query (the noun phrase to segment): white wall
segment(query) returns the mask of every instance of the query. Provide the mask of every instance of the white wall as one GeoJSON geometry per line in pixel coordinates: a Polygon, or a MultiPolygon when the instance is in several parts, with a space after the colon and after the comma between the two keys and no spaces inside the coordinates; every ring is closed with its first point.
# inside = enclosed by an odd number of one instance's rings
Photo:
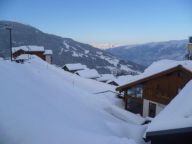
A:
{"type": "Polygon", "coordinates": [[[45,58],[46,62],[50,63],[51,65],[52,59],[51,55],[46,55],[45,58]]]}
{"type": "Polygon", "coordinates": [[[150,102],[156,104],[156,115],[160,113],[165,107],[165,105],[155,102],[144,99],[143,106],[143,117],[148,117],[149,116],[148,111],[149,113],[149,104],[150,102]]]}

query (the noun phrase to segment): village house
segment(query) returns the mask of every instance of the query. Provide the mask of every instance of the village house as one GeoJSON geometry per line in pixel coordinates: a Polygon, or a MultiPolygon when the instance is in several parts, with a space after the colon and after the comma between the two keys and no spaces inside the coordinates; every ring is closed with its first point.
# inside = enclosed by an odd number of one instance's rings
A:
{"type": "MultiPolygon", "coordinates": [[[[45,50],[44,47],[40,46],[20,46],[18,47],[13,47],[12,50],[12,55],[14,60],[16,60],[18,56],[25,54],[31,55],[35,55],[48,62],[48,63],[52,63],[52,50],[45,50]]],[[[20,59],[21,61],[21,56],[20,59]]]]}
{"type": "Polygon", "coordinates": [[[181,91],[166,107],[160,114],[156,116],[148,126],[148,127],[144,136],[144,137],[146,141],[150,141],[151,144],[191,144],[192,140],[192,103],[191,105],[192,99],[192,81],[191,79],[181,91]]]}
{"type": "Polygon", "coordinates": [[[70,64],[66,64],[61,68],[64,69],[66,71],[73,73],[74,73],[80,70],[84,70],[87,69],[87,66],[80,63],[74,63],[70,64]]]}
{"type": "Polygon", "coordinates": [[[100,77],[96,79],[97,81],[105,83],[116,86],[120,86],[119,85],[116,81],[116,78],[111,74],[102,74],[101,77],[100,77]]]}
{"type": "Polygon", "coordinates": [[[97,81],[106,83],[106,82],[110,80],[114,80],[116,78],[111,74],[102,74],[101,77],[97,78],[97,81]]]}
{"type": "Polygon", "coordinates": [[[94,69],[84,69],[86,70],[81,70],[74,73],[78,75],[81,77],[91,79],[96,79],[100,77],[100,74],[94,69]]]}
{"type": "Polygon", "coordinates": [[[108,80],[106,83],[111,85],[118,86],[120,85],[114,80],[108,80]]]}
{"type": "Polygon", "coordinates": [[[133,76],[128,82],[128,83],[122,86],[117,87],[116,90],[123,94],[123,99],[125,103],[125,109],[135,113],[140,113],[142,116],[147,117],[155,117],[166,105],[170,103],[170,102],[180,91],[185,85],[188,81],[192,79],[192,61],[180,61],[164,60],[160,60],[162,61],[155,62],[141,74],[136,76],[133,76]]]}

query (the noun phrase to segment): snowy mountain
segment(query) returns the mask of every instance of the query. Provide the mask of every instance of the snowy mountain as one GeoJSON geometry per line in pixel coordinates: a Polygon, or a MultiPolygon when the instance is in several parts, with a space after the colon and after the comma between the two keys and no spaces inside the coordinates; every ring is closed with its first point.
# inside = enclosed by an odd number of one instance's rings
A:
{"type": "Polygon", "coordinates": [[[122,107],[122,100],[117,98],[113,92],[115,87],[90,79],[85,79],[73,74],[67,72],[62,69],[48,63],[35,56],[23,64],[2,60],[0,60],[0,85],[1,89],[0,102],[0,113],[1,117],[0,124],[1,129],[0,142],[4,144],[81,144],[85,144],[89,143],[94,144],[145,144],[142,138],[146,129],[146,125],[140,125],[144,122],[144,118],[124,110],[122,107]],[[109,91],[108,93],[100,93],[98,92],[109,91]]]}
{"type": "Polygon", "coordinates": [[[107,51],[119,57],[120,58],[127,60],[131,60],[136,63],[147,66],[151,64],[152,62],[163,59],[182,60],[184,59],[187,51],[186,46],[188,41],[186,40],[171,40],[173,41],[160,42],[156,42],[138,45],[123,46],[110,49],[107,49],[107,51]]]}
{"type": "MultiPolygon", "coordinates": [[[[22,24],[21,23],[6,21],[0,21],[0,24],[8,24],[12,26],[13,27],[12,34],[13,43],[13,47],[18,46],[27,45],[31,45],[44,46],[45,49],[51,49],[53,52],[53,63],[57,65],[62,66],[65,64],[70,63],[80,63],[84,64],[88,66],[88,68],[92,68],[96,69],[101,73],[111,73],[118,70],[120,73],[125,72],[123,73],[133,71],[142,71],[143,67],[130,61],[127,61],[121,60],[113,55],[103,50],[94,47],[90,45],[78,42],[73,40],[69,38],[63,38],[58,36],[45,33],[31,26],[22,24]]],[[[0,53],[1,55],[8,56],[9,54],[9,35],[8,31],[1,29],[0,36],[0,48],[1,46],[0,53]]]]}

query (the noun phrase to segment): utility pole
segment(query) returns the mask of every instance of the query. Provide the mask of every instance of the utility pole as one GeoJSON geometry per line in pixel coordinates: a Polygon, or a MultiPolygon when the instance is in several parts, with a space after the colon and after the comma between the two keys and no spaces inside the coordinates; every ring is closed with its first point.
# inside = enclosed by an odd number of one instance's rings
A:
{"type": "Polygon", "coordinates": [[[12,27],[11,27],[7,24],[0,24],[0,28],[1,27],[9,31],[9,41],[10,45],[9,43],[10,49],[10,57],[12,62],[12,27]]]}
{"type": "Polygon", "coordinates": [[[9,39],[10,41],[9,40],[10,44],[10,50],[11,62],[12,60],[12,28],[11,27],[6,25],[6,30],[10,31],[9,32],[9,39]]]}

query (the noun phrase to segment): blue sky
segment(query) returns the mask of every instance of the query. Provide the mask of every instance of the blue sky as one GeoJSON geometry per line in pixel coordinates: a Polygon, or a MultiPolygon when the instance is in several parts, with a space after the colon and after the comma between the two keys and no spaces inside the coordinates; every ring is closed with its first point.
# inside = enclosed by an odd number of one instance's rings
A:
{"type": "Polygon", "coordinates": [[[180,39],[185,39],[192,34],[192,0],[0,0],[0,18],[4,20],[11,20],[20,22],[34,26],[45,32],[59,35],[65,37],[69,37],[85,43],[101,43],[124,44],[132,44],[156,41],[160,41],[180,39]]]}

